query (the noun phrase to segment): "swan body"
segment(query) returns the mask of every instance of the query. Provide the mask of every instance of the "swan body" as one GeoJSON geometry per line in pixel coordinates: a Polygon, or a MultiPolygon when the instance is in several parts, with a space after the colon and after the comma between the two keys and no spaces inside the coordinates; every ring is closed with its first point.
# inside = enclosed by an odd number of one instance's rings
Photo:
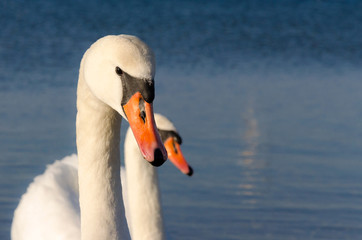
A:
{"type": "MultiPolygon", "coordinates": [[[[77,131],[78,171],[79,200],[80,212],[80,239],[129,239],[129,233],[125,219],[120,176],[120,126],[122,117],[128,120],[132,129],[143,156],[153,165],[160,166],[167,158],[166,151],[157,133],[153,115],[152,103],[154,96],[154,86],[153,82],[155,69],[153,53],[148,46],[136,37],[127,35],[107,36],[98,40],[87,50],[82,59],[79,74],[77,94],[77,112],[76,127],[77,131]]],[[[12,239],[21,239],[21,221],[20,207],[15,211],[12,229],[12,239]]],[[[78,210],[71,210],[69,215],[74,215],[78,210]]],[[[64,204],[72,205],[72,199],[64,204]]],[[[29,235],[25,235],[25,239],[29,239],[29,235]]],[[[32,215],[25,211],[25,215],[32,215]]]]}
{"type": "MultiPolygon", "coordinates": [[[[29,186],[26,193],[22,197],[18,207],[15,212],[14,219],[12,226],[12,235],[13,239],[54,239],[80,240],[80,214],[79,199],[78,176],[78,159],[76,153],[55,162],[48,166],[44,174],[37,176],[29,186]]],[[[126,168],[121,167],[122,191],[128,225],[131,233],[132,239],[164,239],[164,235],[162,213],[158,181],[157,170],[144,160],[132,133],[129,128],[126,135],[124,151],[126,168]]],[[[155,114],[155,119],[159,130],[170,133],[177,134],[176,129],[168,119],[159,114],[155,114]]],[[[181,152],[179,152],[180,159],[171,158],[170,160],[183,172],[190,175],[192,171],[188,165],[181,152]],[[186,172],[184,168],[178,166],[174,161],[178,161],[190,169],[186,172]]],[[[174,150],[167,148],[167,152],[171,155],[174,150]]],[[[170,136],[162,139],[164,142],[170,138],[170,136]]],[[[171,138],[176,136],[171,134],[171,138]]]]}
{"type": "Polygon", "coordinates": [[[26,193],[22,197],[16,210],[15,211],[11,229],[11,237],[13,240],[22,239],[57,239],[61,240],[69,239],[71,240],[80,239],[80,216],[79,199],[78,176],[78,165],[77,156],[74,154],[52,164],[48,166],[44,174],[37,176],[29,186],[26,193]]]}

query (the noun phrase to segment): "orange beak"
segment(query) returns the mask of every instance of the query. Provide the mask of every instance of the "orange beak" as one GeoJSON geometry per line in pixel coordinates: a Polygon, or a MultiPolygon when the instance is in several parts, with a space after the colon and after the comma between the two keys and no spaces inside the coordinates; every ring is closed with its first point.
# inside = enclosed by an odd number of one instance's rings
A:
{"type": "Polygon", "coordinates": [[[179,142],[178,144],[173,137],[169,137],[164,143],[166,149],[168,154],[168,157],[173,164],[183,173],[189,176],[192,176],[193,172],[193,169],[189,166],[182,153],[179,142]]]}
{"type": "Polygon", "coordinates": [[[158,133],[154,118],[153,109],[152,103],[149,103],[145,101],[140,92],[136,92],[123,107],[123,109],[129,122],[131,128],[142,154],[144,158],[154,166],[161,166],[167,159],[167,153],[158,133]]]}

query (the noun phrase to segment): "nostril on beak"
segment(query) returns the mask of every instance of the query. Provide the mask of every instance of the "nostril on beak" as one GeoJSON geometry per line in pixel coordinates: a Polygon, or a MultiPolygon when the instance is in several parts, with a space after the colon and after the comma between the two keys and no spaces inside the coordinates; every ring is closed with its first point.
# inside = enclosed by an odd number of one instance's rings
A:
{"type": "Polygon", "coordinates": [[[141,111],[140,114],[140,116],[144,124],[146,122],[145,117],[146,119],[146,115],[145,111],[141,111]]]}
{"type": "Polygon", "coordinates": [[[163,157],[162,151],[158,148],[156,150],[155,148],[154,155],[154,161],[150,163],[154,166],[157,167],[162,165],[165,161],[163,157]]]}

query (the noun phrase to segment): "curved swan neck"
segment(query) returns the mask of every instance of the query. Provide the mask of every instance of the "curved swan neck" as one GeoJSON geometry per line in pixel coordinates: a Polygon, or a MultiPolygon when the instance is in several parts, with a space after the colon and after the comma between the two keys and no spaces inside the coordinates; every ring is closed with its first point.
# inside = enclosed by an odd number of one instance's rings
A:
{"type": "Polygon", "coordinates": [[[79,188],[81,215],[81,239],[120,239],[127,238],[128,232],[125,221],[123,202],[121,193],[120,170],[120,150],[119,146],[120,140],[120,130],[121,118],[119,114],[96,98],[89,89],[84,80],[81,66],[78,84],[77,101],[77,108],[78,110],[76,123],[77,133],[77,146],[79,161],[79,188]]]}
{"type": "Polygon", "coordinates": [[[137,145],[136,141],[131,130],[128,129],[125,142],[125,161],[127,184],[128,210],[130,211],[129,218],[129,225],[132,238],[136,240],[157,239],[164,240],[164,235],[162,215],[158,182],[158,175],[155,167],[144,160],[137,145]]]}

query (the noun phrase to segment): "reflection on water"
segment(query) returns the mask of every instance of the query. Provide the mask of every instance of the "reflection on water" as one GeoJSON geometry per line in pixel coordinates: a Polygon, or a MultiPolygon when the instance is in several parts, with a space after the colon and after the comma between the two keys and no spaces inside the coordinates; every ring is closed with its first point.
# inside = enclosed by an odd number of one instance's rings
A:
{"type": "Polygon", "coordinates": [[[240,159],[237,164],[242,167],[241,182],[238,186],[237,194],[245,197],[242,198],[244,204],[253,205],[257,204],[262,194],[260,188],[260,182],[264,181],[261,171],[263,168],[264,164],[258,153],[259,140],[260,132],[257,117],[256,119],[252,101],[248,105],[245,112],[242,113],[243,123],[245,125],[245,129],[242,138],[244,148],[242,150],[240,154],[240,159]]]}

